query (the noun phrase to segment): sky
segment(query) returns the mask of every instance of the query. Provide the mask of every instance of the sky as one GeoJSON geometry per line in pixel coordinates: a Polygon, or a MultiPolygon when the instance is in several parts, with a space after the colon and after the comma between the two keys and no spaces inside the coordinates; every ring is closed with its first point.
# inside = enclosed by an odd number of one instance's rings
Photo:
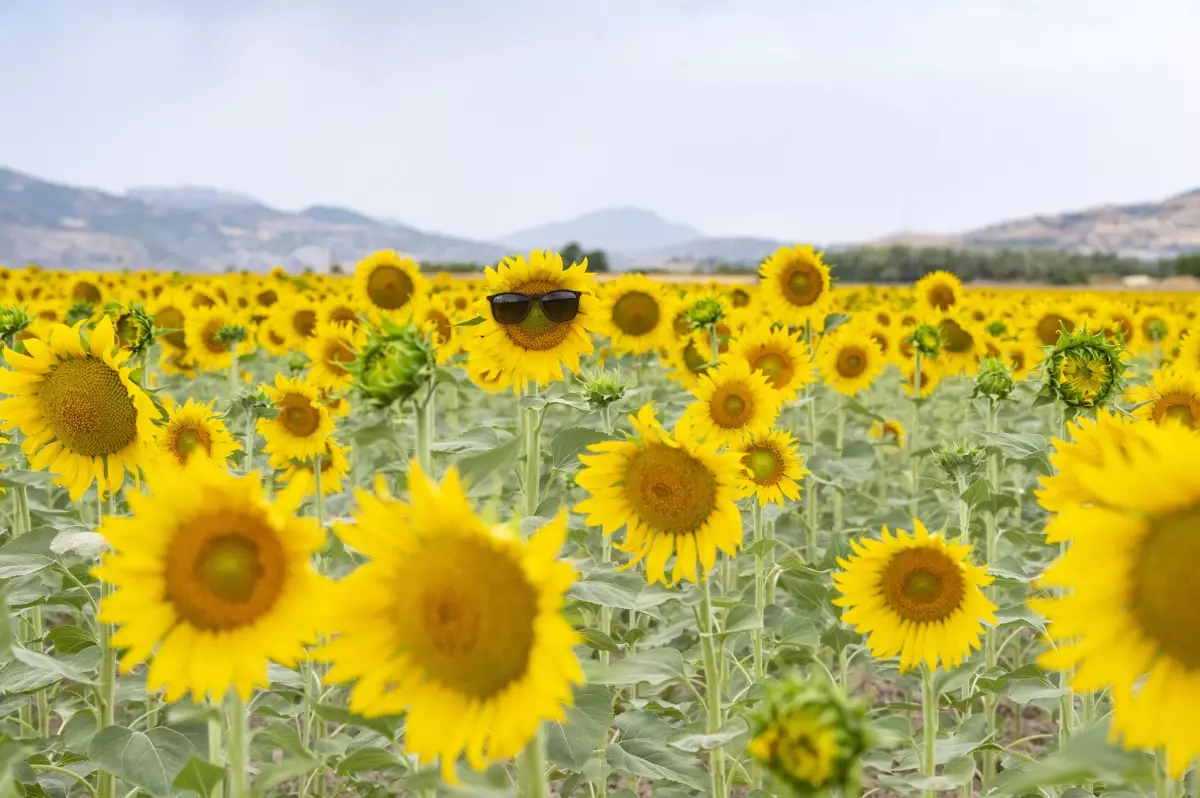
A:
{"type": "Polygon", "coordinates": [[[642,206],[713,235],[755,235],[828,244],[869,239],[903,230],[954,233],[1005,219],[1101,204],[1161,199],[1200,186],[1200,6],[1196,0],[824,0],[430,0],[426,2],[169,0],[1,0],[0,164],[47,179],[119,192],[131,186],[193,184],[242,191],[283,209],[336,204],[434,231],[482,239],[612,206],[642,206]]]}

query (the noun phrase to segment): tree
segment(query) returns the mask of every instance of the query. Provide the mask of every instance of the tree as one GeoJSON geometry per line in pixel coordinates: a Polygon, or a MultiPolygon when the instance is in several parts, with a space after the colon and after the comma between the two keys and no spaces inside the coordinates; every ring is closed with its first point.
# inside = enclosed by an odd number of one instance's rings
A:
{"type": "Polygon", "coordinates": [[[560,253],[563,259],[565,264],[580,263],[586,256],[586,254],[578,242],[568,242],[562,249],[560,253]]]}
{"type": "Polygon", "coordinates": [[[339,275],[344,274],[343,266],[339,263],[332,263],[329,268],[329,273],[339,275]]]}
{"type": "Polygon", "coordinates": [[[1181,275],[1186,275],[1200,277],[1200,253],[1194,253],[1196,254],[1182,255],[1175,260],[1175,273],[1181,275]]]}
{"type": "Polygon", "coordinates": [[[606,253],[602,250],[597,250],[587,253],[588,267],[590,272],[609,272],[610,270],[606,253]]]}

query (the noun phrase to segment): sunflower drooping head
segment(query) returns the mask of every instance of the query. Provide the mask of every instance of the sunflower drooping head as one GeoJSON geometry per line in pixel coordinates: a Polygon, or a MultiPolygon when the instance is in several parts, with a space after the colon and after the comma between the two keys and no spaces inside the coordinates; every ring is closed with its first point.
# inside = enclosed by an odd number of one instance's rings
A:
{"type": "Polygon", "coordinates": [[[407,401],[432,379],[437,357],[431,343],[413,324],[401,325],[384,318],[380,327],[369,331],[363,344],[357,348],[355,360],[345,366],[352,376],[355,390],[377,408],[407,401]]]}
{"type": "Polygon", "coordinates": [[[871,743],[865,702],[850,699],[822,673],[813,679],[802,679],[794,675],[764,684],[764,695],[754,715],[754,735],[747,746],[748,753],[765,766],[788,789],[797,796],[826,796],[835,789],[845,796],[859,793],[862,769],[861,758],[871,743]]]}
{"type": "Polygon", "coordinates": [[[871,437],[877,439],[883,443],[902,449],[905,443],[906,431],[903,425],[900,421],[892,419],[874,421],[869,433],[871,437]]]}
{"type": "Polygon", "coordinates": [[[590,371],[585,369],[580,376],[580,390],[592,410],[603,410],[622,398],[633,385],[631,381],[623,380],[619,371],[615,369],[598,368],[590,371]]]}
{"type": "Polygon", "coordinates": [[[975,377],[975,386],[973,395],[977,397],[983,396],[987,397],[994,402],[1007,398],[1015,388],[1015,382],[1012,371],[1006,362],[998,357],[990,356],[982,359],[975,377]]]}
{"type": "Polygon", "coordinates": [[[516,390],[530,383],[546,385],[562,378],[564,366],[570,373],[578,373],[580,358],[594,350],[589,332],[595,323],[597,302],[593,292],[594,277],[587,271],[587,260],[566,267],[560,254],[549,251],[533,251],[528,258],[517,256],[503,260],[497,267],[484,270],[490,295],[478,301],[477,314],[484,320],[476,327],[477,337],[468,348],[468,357],[482,360],[507,374],[516,390]]]}
{"type": "Polygon", "coordinates": [[[0,308],[0,339],[11,341],[33,323],[33,319],[23,307],[12,305],[0,308]]]}
{"type": "Polygon", "coordinates": [[[128,307],[118,306],[109,313],[113,318],[114,327],[121,346],[136,356],[146,351],[153,345],[156,335],[155,320],[140,303],[132,303],[128,307]]]}
{"type": "Polygon", "coordinates": [[[1089,333],[1085,327],[1071,332],[1063,331],[1054,345],[1045,348],[1045,358],[1041,366],[1043,385],[1040,395],[1044,400],[1060,401],[1071,414],[1078,410],[1100,407],[1120,395],[1122,376],[1126,369],[1122,351],[1101,333],[1089,333]]]}

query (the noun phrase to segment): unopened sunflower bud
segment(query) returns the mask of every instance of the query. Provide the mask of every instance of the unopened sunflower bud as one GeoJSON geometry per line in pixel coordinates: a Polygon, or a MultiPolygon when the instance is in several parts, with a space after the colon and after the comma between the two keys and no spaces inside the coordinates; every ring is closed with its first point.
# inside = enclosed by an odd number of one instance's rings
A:
{"type": "Polygon", "coordinates": [[[986,329],[989,335],[998,338],[1002,338],[1008,336],[1008,324],[1003,320],[994,320],[989,322],[986,329]]]}
{"type": "Polygon", "coordinates": [[[922,323],[918,325],[913,331],[911,338],[914,349],[919,352],[925,357],[936,358],[945,345],[945,334],[940,326],[922,323]]]}
{"type": "Polygon", "coordinates": [[[121,346],[135,355],[140,354],[150,347],[154,340],[155,334],[155,325],[154,318],[146,312],[143,306],[139,304],[131,304],[128,309],[118,306],[105,312],[113,318],[114,328],[121,346]]]}
{"type": "Polygon", "coordinates": [[[32,323],[32,319],[23,308],[14,305],[0,308],[0,337],[10,339],[23,331],[32,323]]]}
{"type": "Polygon", "coordinates": [[[1007,398],[1014,388],[1015,384],[1011,369],[1005,361],[996,357],[985,357],[980,363],[978,370],[975,376],[975,385],[974,396],[986,396],[993,400],[999,400],[1007,398]]]}
{"type": "Polygon", "coordinates": [[[302,353],[292,353],[289,358],[287,366],[290,372],[294,375],[299,374],[308,368],[309,362],[307,356],[302,353]]]}
{"type": "Polygon", "coordinates": [[[383,407],[409,399],[432,378],[437,356],[428,338],[411,324],[402,326],[384,318],[382,328],[368,332],[367,342],[359,351],[356,360],[348,368],[353,375],[355,390],[374,406],[383,407]]]}
{"type": "Polygon", "coordinates": [[[936,464],[950,479],[957,481],[961,479],[968,482],[982,470],[986,460],[986,450],[972,443],[967,442],[955,445],[944,445],[934,450],[933,457],[936,464]]]}
{"type": "Polygon", "coordinates": [[[238,324],[222,324],[213,335],[213,340],[218,343],[228,344],[240,343],[246,339],[248,332],[245,326],[238,324]]]}
{"type": "Polygon", "coordinates": [[[686,317],[690,328],[694,330],[701,329],[709,329],[722,321],[725,315],[724,309],[718,300],[709,298],[697,301],[686,311],[686,317]]]}
{"type": "Polygon", "coordinates": [[[72,326],[81,321],[88,321],[94,316],[94,304],[81,300],[73,303],[65,315],[65,321],[68,326],[72,326]]]}
{"type": "Polygon", "coordinates": [[[1045,348],[1045,357],[1042,364],[1043,387],[1039,395],[1045,399],[1058,400],[1071,409],[1100,407],[1120,395],[1122,378],[1126,368],[1121,349],[1101,333],[1089,333],[1085,327],[1072,332],[1062,332],[1055,345],[1045,348]]]}
{"type": "Polygon", "coordinates": [[[581,385],[581,391],[592,410],[599,410],[605,408],[623,397],[632,384],[622,380],[618,371],[603,369],[598,369],[591,372],[582,374],[581,385]]]}
{"type": "Polygon", "coordinates": [[[781,790],[796,796],[826,795],[835,789],[844,795],[858,795],[862,769],[861,758],[871,742],[868,730],[866,704],[849,698],[824,675],[807,681],[794,677],[764,685],[764,697],[754,717],[755,732],[747,747],[748,753],[770,770],[781,790]]]}
{"type": "Polygon", "coordinates": [[[245,413],[251,413],[256,417],[264,417],[265,413],[274,405],[261,386],[255,386],[241,389],[231,404],[232,408],[240,410],[245,413]]]}

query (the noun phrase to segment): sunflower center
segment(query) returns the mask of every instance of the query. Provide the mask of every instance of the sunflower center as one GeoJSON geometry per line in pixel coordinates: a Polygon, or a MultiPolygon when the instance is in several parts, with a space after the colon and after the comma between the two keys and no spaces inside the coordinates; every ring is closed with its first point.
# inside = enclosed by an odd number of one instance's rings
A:
{"type": "Polygon", "coordinates": [[[1200,508],[1191,508],[1152,520],[1149,532],[1143,540],[1132,568],[1131,610],[1141,629],[1166,654],[1194,673],[1200,668],[1200,637],[1195,634],[1196,624],[1200,622],[1200,582],[1195,577],[1195,564],[1200,556],[1200,508]]]}
{"type": "Polygon", "coordinates": [[[137,434],[137,414],[133,401],[118,372],[101,360],[89,357],[81,358],[76,357],[62,361],[46,373],[38,393],[41,412],[58,440],[77,454],[89,457],[101,457],[119,452],[135,441],[137,434]]]}
{"type": "Polygon", "coordinates": [[[278,300],[278,294],[272,289],[267,289],[257,294],[256,299],[257,303],[262,307],[269,307],[275,304],[278,300]]]}
{"type": "Polygon", "coordinates": [[[726,385],[717,389],[710,402],[710,412],[714,423],[725,429],[738,429],[744,427],[749,421],[754,409],[754,400],[751,394],[744,386],[736,385],[726,385]]]}
{"type": "Polygon", "coordinates": [[[280,404],[280,413],[279,417],[283,426],[293,435],[301,438],[311,436],[318,428],[320,421],[320,412],[307,397],[299,394],[289,394],[284,396],[280,404]]]}
{"type": "Polygon", "coordinates": [[[948,319],[943,321],[940,325],[945,337],[945,350],[950,353],[957,354],[969,353],[973,349],[974,341],[973,336],[954,320],[948,319]]]}
{"type": "Polygon", "coordinates": [[[612,311],[612,321],[624,334],[637,336],[645,335],[656,329],[660,318],[660,309],[657,301],[648,293],[633,291],[623,295],[614,303],[612,311]]]}
{"type": "Polygon", "coordinates": [[[776,389],[782,389],[790,383],[794,375],[794,369],[790,358],[776,352],[764,352],[752,361],[752,369],[761,372],[776,389]]]}
{"type": "Polygon", "coordinates": [[[693,372],[700,372],[709,364],[709,360],[702,356],[692,340],[688,342],[683,354],[684,361],[689,370],[693,372]]]}
{"type": "Polygon", "coordinates": [[[780,461],[775,452],[766,447],[756,446],[744,457],[742,462],[750,469],[753,481],[759,484],[770,484],[777,478],[780,471],[780,461]]]}
{"type": "Polygon", "coordinates": [[[428,318],[435,324],[435,342],[443,345],[449,342],[453,333],[453,327],[449,318],[444,314],[439,311],[431,311],[428,318]]]}
{"type": "Polygon", "coordinates": [[[402,632],[404,652],[430,679],[454,691],[480,699],[494,696],[525,675],[535,640],[534,625],[538,612],[538,596],[519,562],[474,539],[457,535],[444,535],[414,554],[409,578],[415,582],[398,618],[402,632]]]}
{"type": "Polygon", "coordinates": [[[1177,421],[1190,428],[1195,428],[1197,418],[1200,414],[1200,396],[1177,392],[1164,394],[1154,403],[1152,411],[1153,420],[1157,423],[1162,423],[1167,420],[1177,421]]]}
{"type": "Polygon", "coordinates": [[[671,534],[691,534],[697,531],[709,517],[716,503],[717,485],[715,477],[705,464],[684,451],[661,444],[653,444],[637,452],[629,461],[624,480],[626,496],[635,513],[655,531],[671,534]]]}
{"type": "Polygon", "coordinates": [[[230,347],[230,343],[221,341],[217,339],[217,334],[224,324],[223,320],[211,320],[204,328],[201,335],[204,346],[210,352],[216,354],[221,354],[229,351],[230,347]]]}
{"type": "Polygon", "coordinates": [[[98,287],[91,283],[86,281],[80,281],[75,284],[72,293],[72,299],[96,304],[100,302],[102,298],[102,294],[98,287]]]}
{"type": "Polygon", "coordinates": [[[198,448],[202,449],[207,453],[211,453],[211,436],[208,431],[197,427],[181,427],[175,435],[173,448],[177,459],[185,464],[190,454],[198,448]]]}
{"type": "Polygon", "coordinates": [[[1050,313],[1041,317],[1037,324],[1036,329],[1039,339],[1043,345],[1050,346],[1055,344],[1058,340],[1060,330],[1073,331],[1074,325],[1070,320],[1056,313],[1050,313]]]}
{"type": "Polygon", "coordinates": [[[344,306],[340,306],[333,309],[329,314],[329,320],[336,324],[347,324],[355,326],[359,323],[359,319],[353,309],[344,306]]]}
{"type": "Polygon", "coordinates": [[[176,307],[168,307],[159,311],[155,316],[156,326],[174,331],[162,336],[162,339],[176,349],[186,349],[185,335],[182,329],[184,325],[184,313],[176,307]]]}
{"type": "MultiPolygon", "coordinates": [[[[566,341],[572,329],[572,322],[555,322],[546,317],[539,303],[535,302],[525,320],[517,325],[502,325],[503,329],[514,344],[528,350],[543,351],[555,349],[566,341]]],[[[564,286],[547,281],[533,280],[512,288],[512,292],[531,295],[543,294],[558,290],[563,290],[564,286]]]]}
{"type": "Polygon", "coordinates": [[[939,550],[927,548],[912,548],[900,552],[889,561],[882,574],[882,593],[886,604],[904,620],[916,622],[933,622],[946,619],[961,607],[966,591],[965,580],[957,563],[939,550]]]}
{"type": "Polygon", "coordinates": [[[115,326],[116,333],[122,346],[131,347],[139,343],[141,339],[141,334],[140,329],[132,320],[129,314],[123,314],[118,320],[115,326]]]}
{"type": "Polygon", "coordinates": [[[355,360],[355,354],[341,341],[335,341],[329,345],[326,351],[325,359],[327,367],[332,371],[339,375],[346,375],[348,371],[343,364],[350,363],[355,360]]]}
{"type": "Polygon", "coordinates": [[[862,348],[852,346],[844,349],[838,354],[836,365],[839,375],[846,378],[856,378],[864,373],[868,365],[867,354],[862,348]]]}
{"type": "Polygon", "coordinates": [[[249,625],[270,610],[281,593],[286,575],[285,553],[273,530],[262,517],[235,514],[198,517],[180,527],[168,547],[165,576],[167,597],[183,620],[197,628],[212,631],[230,630],[249,625]]]}
{"type": "Polygon", "coordinates": [[[944,311],[948,309],[955,304],[955,296],[953,290],[947,285],[939,284],[932,287],[928,293],[928,297],[930,304],[939,310],[944,311]]]}
{"type": "Polygon", "coordinates": [[[414,288],[413,281],[405,271],[396,266],[385,265],[374,268],[367,281],[367,293],[369,297],[377,306],[386,310],[393,310],[401,308],[407,304],[411,298],[414,288]]]}
{"type": "Polygon", "coordinates": [[[317,315],[315,311],[311,309],[302,309],[295,312],[292,316],[292,326],[294,331],[299,335],[306,338],[311,336],[316,325],[317,321],[317,315]]]}

